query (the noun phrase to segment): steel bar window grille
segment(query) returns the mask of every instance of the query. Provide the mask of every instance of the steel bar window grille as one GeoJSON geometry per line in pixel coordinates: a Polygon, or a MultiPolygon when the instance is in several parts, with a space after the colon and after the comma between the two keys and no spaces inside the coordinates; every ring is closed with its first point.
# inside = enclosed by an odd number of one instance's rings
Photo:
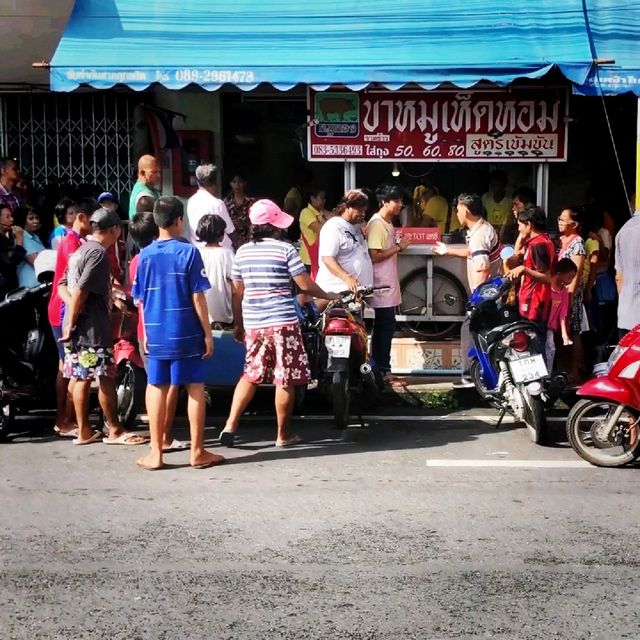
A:
{"type": "Polygon", "coordinates": [[[132,96],[107,92],[86,94],[11,94],[0,97],[0,146],[5,154],[16,158],[24,172],[38,189],[59,185],[95,185],[100,189],[116,190],[126,201],[133,181],[132,144],[132,115],[135,102],[132,96]]]}

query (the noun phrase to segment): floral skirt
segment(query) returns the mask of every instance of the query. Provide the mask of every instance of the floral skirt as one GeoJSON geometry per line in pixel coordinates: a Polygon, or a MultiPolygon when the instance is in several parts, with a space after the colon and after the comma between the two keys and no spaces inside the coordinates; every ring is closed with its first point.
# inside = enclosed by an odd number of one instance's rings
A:
{"type": "Polygon", "coordinates": [[[300,327],[297,323],[282,326],[253,329],[246,329],[245,333],[246,355],[245,359],[244,378],[253,384],[272,384],[285,387],[306,385],[310,376],[308,358],[304,346],[300,327]]]}

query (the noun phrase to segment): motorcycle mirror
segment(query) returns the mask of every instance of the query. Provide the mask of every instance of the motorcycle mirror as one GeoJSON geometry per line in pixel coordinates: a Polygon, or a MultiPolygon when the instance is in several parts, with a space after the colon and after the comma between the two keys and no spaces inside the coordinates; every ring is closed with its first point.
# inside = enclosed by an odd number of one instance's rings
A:
{"type": "Polygon", "coordinates": [[[508,245],[503,247],[500,253],[500,256],[502,260],[507,260],[512,257],[515,253],[515,250],[513,246],[508,245]]]}

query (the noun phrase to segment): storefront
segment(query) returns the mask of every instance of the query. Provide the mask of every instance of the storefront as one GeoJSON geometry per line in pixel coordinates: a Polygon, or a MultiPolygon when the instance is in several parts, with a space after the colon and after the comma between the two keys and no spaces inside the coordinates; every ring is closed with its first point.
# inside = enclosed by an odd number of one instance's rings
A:
{"type": "MultiPolygon", "coordinates": [[[[50,65],[53,91],[72,91],[83,85],[102,90],[122,86],[145,92],[152,103],[186,115],[174,121],[188,143],[182,153],[164,153],[165,191],[188,196],[189,180],[186,169],[204,148],[225,173],[240,166],[247,172],[252,191],[281,201],[302,165],[311,172],[310,181],[324,185],[333,204],[345,188],[395,182],[406,188],[410,200],[420,182],[429,181],[447,202],[459,191],[487,192],[491,171],[503,170],[507,177],[506,194],[523,185],[535,189],[538,202],[553,213],[559,206],[583,201],[585,187],[600,178],[619,195],[621,178],[615,170],[608,127],[633,126],[634,104],[625,103],[622,116],[603,124],[600,99],[574,97],[573,93],[619,93],[640,88],[630,32],[640,28],[640,17],[629,11],[615,20],[603,1],[570,0],[560,13],[550,0],[505,3],[483,0],[470,13],[465,0],[454,0],[443,6],[427,6],[420,0],[374,3],[322,0],[302,4],[289,0],[271,4],[242,0],[221,8],[203,0],[190,0],[177,11],[166,4],[150,13],[143,0],[77,0],[67,30],[50,65]],[[591,143],[591,156],[608,157],[601,165],[583,161],[591,143]],[[625,73],[611,66],[613,60],[624,65],[625,73]]],[[[434,339],[451,335],[462,313],[465,279],[463,261],[439,258],[431,263],[428,247],[413,247],[401,258],[403,276],[420,270],[424,305],[405,305],[403,320],[434,339]]],[[[616,150],[627,173],[633,162],[628,147],[616,150]]]]}

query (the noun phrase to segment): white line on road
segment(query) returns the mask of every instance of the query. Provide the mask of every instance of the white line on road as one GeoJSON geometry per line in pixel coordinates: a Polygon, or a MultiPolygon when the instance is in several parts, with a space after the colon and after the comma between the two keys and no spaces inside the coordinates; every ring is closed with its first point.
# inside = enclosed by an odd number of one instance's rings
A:
{"type": "Polygon", "coordinates": [[[448,459],[426,459],[426,466],[433,467],[453,467],[514,468],[595,468],[586,461],[578,460],[496,460],[470,459],[466,460],[448,459]]]}

